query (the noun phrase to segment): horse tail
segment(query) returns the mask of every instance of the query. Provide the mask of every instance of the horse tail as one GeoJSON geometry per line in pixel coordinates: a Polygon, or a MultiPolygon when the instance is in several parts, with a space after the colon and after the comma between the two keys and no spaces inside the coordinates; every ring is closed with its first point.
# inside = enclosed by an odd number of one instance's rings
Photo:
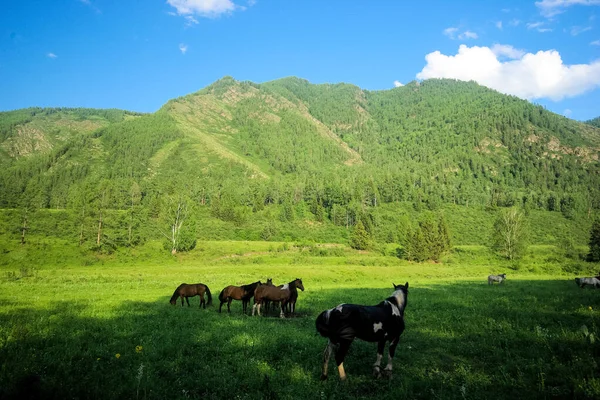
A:
{"type": "Polygon", "coordinates": [[[224,288],[220,293],[218,297],[219,297],[220,302],[222,303],[226,301],[224,295],[225,297],[225,292],[226,288],[224,288]]]}
{"type": "Polygon", "coordinates": [[[329,318],[331,311],[332,310],[327,310],[325,311],[324,311],[320,314],[319,315],[316,320],[316,328],[319,334],[324,337],[330,337],[330,329],[329,318]]]}
{"type": "Polygon", "coordinates": [[[209,287],[205,285],[206,292],[207,296],[207,305],[209,305],[209,307],[212,303],[212,296],[209,287]]]}

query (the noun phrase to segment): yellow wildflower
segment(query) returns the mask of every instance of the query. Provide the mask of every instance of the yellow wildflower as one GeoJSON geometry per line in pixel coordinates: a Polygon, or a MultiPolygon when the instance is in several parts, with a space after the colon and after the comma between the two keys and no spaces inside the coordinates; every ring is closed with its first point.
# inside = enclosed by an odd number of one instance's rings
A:
{"type": "Polygon", "coordinates": [[[118,359],[119,359],[121,355],[118,353],[114,356],[118,359]]]}
{"type": "Polygon", "coordinates": [[[592,311],[592,307],[590,306],[587,308],[591,311],[592,311]]]}
{"type": "Polygon", "coordinates": [[[137,353],[141,353],[143,349],[143,347],[138,345],[135,349],[137,353]]]}
{"type": "Polygon", "coordinates": [[[100,361],[100,358],[97,358],[97,361],[100,361]]]}

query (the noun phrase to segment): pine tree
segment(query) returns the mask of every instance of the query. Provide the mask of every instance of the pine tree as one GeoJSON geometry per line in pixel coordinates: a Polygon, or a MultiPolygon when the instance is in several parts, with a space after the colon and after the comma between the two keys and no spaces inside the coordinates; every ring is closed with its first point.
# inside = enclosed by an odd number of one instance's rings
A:
{"type": "Polygon", "coordinates": [[[591,262],[596,262],[600,261],[600,219],[596,219],[592,225],[591,232],[590,230],[589,252],[587,256],[587,260],[591,262]]]}
{"type": "Polygon", "coordinates": [[[355,225],[354,229],[350,238],[350,246],[355,249],[360,250],[367,250],[370,246],[370,237],[361,220],[355,225]]]}

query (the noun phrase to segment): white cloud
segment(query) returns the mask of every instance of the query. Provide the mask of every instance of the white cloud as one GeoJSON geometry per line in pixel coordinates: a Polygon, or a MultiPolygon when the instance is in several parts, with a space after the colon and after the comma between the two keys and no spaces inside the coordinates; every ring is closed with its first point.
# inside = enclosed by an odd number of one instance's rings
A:
{"type": "Polygon", "coordinates": [[[90,0],[79,0],[79,2],[89,7],[95,11],[96,13],[101,14],[101,10],[96,7],[90,0]]]}
{"type": "Polygon", "coordinates": [[[181,53],[185,55],[188,49],[188,45],[181,43],[179,45],[179,49],[181,52],[181,53]]]}
{"type": "Polygon", "coordinates": [[[540,13],[545,17],[550,18],[558,14],[565,12],[567,8],[576,5],[582,5],[587,6],[600,5],[600,0],[544,0],[535,2],[535,5],[540,9],[540,13]]]}
{"type": "Polygon", "coordinates": [[[596,40],[591,42],[590,41],[590,45],[600,46],[600,40],[596,40]]]}
{"type": "Polygon", "coordinates": [[[581,33],[588,31],[592,29],[592,27],[590,26],[585,27],[573,26],[571,29],[571,34],[572,36],[576,36],[580,34],[581,33]]]}
{"type": "Polygon", "coordinates": [[[52,59],[56,59],[58,56],[55,54],[51,52],[49,52],[48,54],[47,52],[47,57],[52,59]]]}
{"type": "Polygon", "coordinates": [[[566,97],[573,97],[594,89],[600,86],[600,59],[589,64],[569,65],[564,65],[559,53],[555,50],[541,51],[523,54],[519,57],[506,61],[500,60],[494,50],[487,47],[483,47],[460,45],[458,54],[449,56],[442,54],[438,51],[426,55],[426,64],[422,71],[417,74],[417,79],[440,78],[451,78],[467,81],[472,80],[503,93],[510,94],[527,99],[549,98],[556,101],[566,97]]]}
{"type": "Polygon", "coordinates": [[[508,8],[503,8],[501,11],[505,13],[509,13],[511,10],[508,8]]]}
{"type": "Polygon", "coordinates": [[[517,26],[522,22],[518,19],[515,18],[513,19],[509,22],[509,25],[513,26],[517,26]]]}
{"type": "Polygon", "coordinates": [[[510,45],[495,44],[491,49],[494,54],[499,58],[505,57],[511,59],[517,59],[522,57],[525,53],[523,50],[517,49],[510,45]]]}
{"type": "Polygon", "coordinates": [[[195,18],[191,15],[186,15],[184,17],[186,21],[186,26],[191,26],[199,23],[196,18],[195,18]]]}
{"type": "Polygon", "coordinates": [[[399,87],[404,86],[400,81],[396,80],[392,83],[394,83],[394,87],[399,87]]]}
{"type": "Polygon", "coordinates": [[[451,39],[455,39],[454,38],[455,33],[458,31],[458,28],[453,27],[450,27],[445,29],[444,28],[443,34],[451,38],[451,39]]]}
{"type": "Polygon", "coordinates": [[[457,36],[456,34],[459,30],[459,28],[454,27],[450,27],[443,30],[443,34],[451,39],[458,39],[462,40],[467,39],[477,39],[478,35],[477,34],[473,32],[468,30],[462,33],[461,33],[457,36]]]}
{"type": "Polygon", "coordinates": [[[542,33],[547,32],[551,32],[552,30],[553,29],[543,27],[545,23],[543,22],[535,22],[533,23],[527,23],[526,26],[528,30],[534,29],[542,33]]]}
{"type": "Polygon", "coordinates": [[[542,22],[537,22],[533,23],[527,23],[527,29],[535,29],[540,27],[543,26],[544,23],[542,22]]]}
{"type": "Polygon", "coordinates": [[[503,25],[502,21],[497,21],[495,24],[496,27],[501,30],[503,29],[503,25]]]}
{"type": "Polygon", "coordinates": [[[175,8],[178,15],[186,16],[187,15],[193,16],[194,15],[202,17],[213,18],[220,16],[222,14],[226,14],[242,8],[236,5],[230,0],[167,0],[167,3],[175,8]]]}
{"type": "Polygon", "coordinates": [[[572,110],[568,109],[566,109],[563,111],[563,115],[568,118],[572,115],[572,110]]]}
{"type": "Polygon", "coordinates": [[[457,37],[460,39],[477,39],[478,37],[478,35],[474,32],[470,31],[466,31],[464,32],[457,37]]]}

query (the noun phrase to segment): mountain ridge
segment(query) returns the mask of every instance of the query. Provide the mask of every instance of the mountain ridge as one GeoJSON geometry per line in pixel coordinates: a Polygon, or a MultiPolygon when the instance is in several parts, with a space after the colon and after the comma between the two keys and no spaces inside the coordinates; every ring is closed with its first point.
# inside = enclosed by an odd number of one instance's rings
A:
{"type": "Polygon", "coordinates": [[[198,91],[167,101],[156,113],[142,114],[117,110],[105,115],[100,111],[53,111],[61,116],[53,122],[43,113],[21,121],[11,113],[0,113],[0,127],[7,126],[0,148],[15,147],[15,137],[21,137],[24,147],[31,138],[23,133],[36,124],[46,126],[47,144],[13,156],[6,149],[0,158],[0,208],[16,208],[27,202],[38,208],[77,208],[81,201],[98,204],[100,197],[108,209],[125,210],[131,202],[128,193],[137,185],[141,192],[140,207],[158,216],[162,199],[169,193],[183,193],[199,206],[211,208],[212,217],[241,224],[270,207],[295,207],[291,214],[348,227],[383,204],[410,203],[417,209],[437,211],[444,204],[484,207],[522,206],[542,210],[563,212],[565,216],[584,215],[600,208],[599,129],[547,111],[542,107],[469,82],[440,79],[410,82],[404,86],[384,91],[368,91],[347,83],[314,85],[300,78],[288,77],[259,84],[225,77],[198,91]],[[61,142],[56,135],[65,119],[70,129],[61,142]]]}

